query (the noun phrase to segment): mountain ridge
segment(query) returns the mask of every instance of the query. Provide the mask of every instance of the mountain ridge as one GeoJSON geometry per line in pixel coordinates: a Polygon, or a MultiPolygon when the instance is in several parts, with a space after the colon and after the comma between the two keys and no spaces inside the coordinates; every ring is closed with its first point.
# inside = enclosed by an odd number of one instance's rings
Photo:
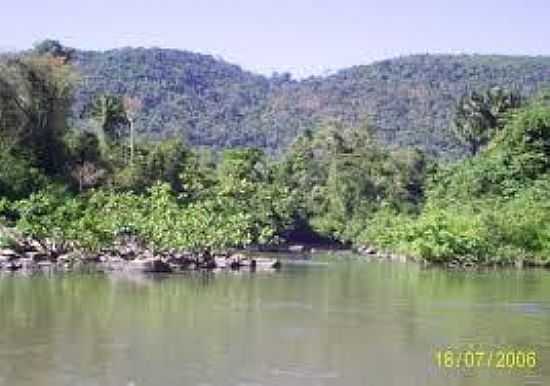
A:
{"type": "Polygon", "coordinates": [[[275,74],[270,77],[252,72],[212,55],[172,49],[127,47],[103,51],[76,51],[75,62],[85,81],[76,91],[76,110],[82,110],[94,95],[104,93],[132,95],[143,100],[143,108],[137,122],[138,132],[152,138],[183,137],[191,144],[218,148],[227,147],[257,146],[275,153],[286,147],[304,130],[312,129],[326,121],[338,120],[349,125],[361,125],[367,120],[381,141],[391,146],[418,147],[435,155],[459,155],[463,150],[453,137],[449,127],[456,102],[467,90],[481,90],[493,87],[517,88],[528,97],[550,86],[550,56],[459,54],[413,54],[345,68],[326,76],[314,76],[295,81],[289,73],[275,74]]]}

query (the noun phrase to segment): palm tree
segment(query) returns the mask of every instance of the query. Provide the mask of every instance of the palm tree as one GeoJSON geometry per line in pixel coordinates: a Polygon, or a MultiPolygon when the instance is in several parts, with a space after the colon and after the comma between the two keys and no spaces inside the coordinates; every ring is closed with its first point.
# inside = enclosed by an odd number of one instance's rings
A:
{"type": "Polygon", "coordinates": [[[142,107],[142,103],[140,99],[126,96],[123,99],[123,104],[125,111],[126,117],[128,121],[130,128],[130,163],[133,164],[134,158],[135,132],[135,122],[137,115],[139,111],[142,107]]]}
{"type": "Polygon", "coordinates": [[[482,147],[486,145],[502,125],[509,111],[521,106],[522,100],[521,95],[516,91],[506,91],[500,88],[493,88],[482,94],[472,91],[461,98],[456,109],[453,128],[455,133],[459,140],[467,145],[472,156],[476,155],[482,147]]]}
{"type": "Polygon", "coordinates": [[[100,128],[99,136],[103,144],[112,143],[117,143],[123,135],[123,128],[129,125],[129,121],[121,97],[105,94],[99,96],[94,99],[89,107],[89,115],[99,122],[100,128]]]}

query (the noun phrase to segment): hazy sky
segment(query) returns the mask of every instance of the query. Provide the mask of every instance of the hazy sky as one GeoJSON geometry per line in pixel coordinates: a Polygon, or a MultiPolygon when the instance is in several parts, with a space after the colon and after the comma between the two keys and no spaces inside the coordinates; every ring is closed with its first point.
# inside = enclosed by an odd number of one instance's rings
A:
{"type": "Polygon", "coordinates": [[[128,46],[177,48],[218,55],[247,69],[268,74],[274,71],[288,71],[299,77],[410,53],[442,52],[459,53],[493,53],[550,55],[550,0],[308,0],[149,0],[2,0],[0,30],[0,49],[30,48],[35,41],[48,37],[59,39],[66,45],[88,49],[105,49],[128,46]]]}

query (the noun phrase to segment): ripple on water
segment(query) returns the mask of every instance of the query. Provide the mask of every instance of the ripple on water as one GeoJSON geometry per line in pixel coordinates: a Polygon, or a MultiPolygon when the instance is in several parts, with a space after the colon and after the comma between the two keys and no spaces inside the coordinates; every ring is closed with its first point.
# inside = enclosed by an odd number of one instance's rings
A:
{"type": "Polygon", "coordinates": [[[304,367],[295,366],[284,369],[278,368],[274,368],[270,370],[270,374],[276,377],[285,377],[301,379],[316,379],[320,380],[325,379],[337,379],[341,376],[338,372],[334,371],[327,371],[324,369],[302,368],[304,367]]]}

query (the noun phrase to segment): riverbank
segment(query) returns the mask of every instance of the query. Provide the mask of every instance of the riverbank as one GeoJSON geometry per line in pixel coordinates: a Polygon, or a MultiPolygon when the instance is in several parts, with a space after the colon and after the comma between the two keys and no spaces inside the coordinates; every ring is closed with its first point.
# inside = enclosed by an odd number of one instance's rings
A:
{"type": "Polygon", "coordinates": [[[411,262],[424,266],[440,267],[448,269],[463,269],[467,270],[490,267],[497,268],[506,268],[510,267],[523,268],[537,267],[550,268],[550,264],[538,264],[534,261],[523,259],[481,263],[474,258],[457,256],[444,262],[433,262],[413,255],[366,246],[347,248],[341,245],[323,246],[300,244],[285,244],[274,246],[255,246],[244,249],[230,249],[215,251],[192,252],[173,249],[162,251],[156,251],[130,238],[118,241],[112,247],[104,248],[99,251],[69,250],[64,245],[22,237],[10,229],[2,228],[4,232],[8,231],[13,242],[9,247],[0,248],[0,271],[24,271],[28,272],[43,271],[76,271],[90,268],[105,271],[120,271],[132,273],[172,273],[203,270],[276,270],[282,266],[279,257],[260,257],[266,253],[287,254],[297,256],[305,254],[310,255],[331,252],[344,252],[355,259],[374,260],[384,260],[403,263],[411,262]]]}
{"type": "Polygon", "coordinates": [[[406,253],[388,250],[380,249],[370,246],[362,245],[353,248],[354,252],[362,256],[370,258],[375,258],[403,262],[413,262],[428,266],[438,266],[453,269],[471,269],[491,267],[500,267],[505,268],[509,267],[524,268],[545,268],[550,269],[550,262],[539,259],[522,257],[519,256],[515,259],[492,259],[480,261],[479,259],[473,256],[456,256],[444,261],[431,261],[428,259],[406,253]]]}
{"type": "Polygon", "coordinates": [[[41,241],[20,235],[14,230],[2,226],[2,236],[10,240],[9,245],[0,249],[0,270],[11,271],[57,270],[66,271],[93,265],[109,271],[127,271],[147,273],[166,273],[190,270],[202,270],[223,269],[234,270],[247,269],[251,270],[262,269],[278,269],[281,264],[279,260],[274,259],[250,256],[236,249],[229,249],[222,251],[211,251],[205,248],[203,252],[179,251],[174,249],[163,251],[156,251],[144,245],[137,240],[132,238],[119,239],[112,247],[104,248],[95,252],[76,249],[70,249],[67,244],[51,242],[47,240],[41,241]]]}

